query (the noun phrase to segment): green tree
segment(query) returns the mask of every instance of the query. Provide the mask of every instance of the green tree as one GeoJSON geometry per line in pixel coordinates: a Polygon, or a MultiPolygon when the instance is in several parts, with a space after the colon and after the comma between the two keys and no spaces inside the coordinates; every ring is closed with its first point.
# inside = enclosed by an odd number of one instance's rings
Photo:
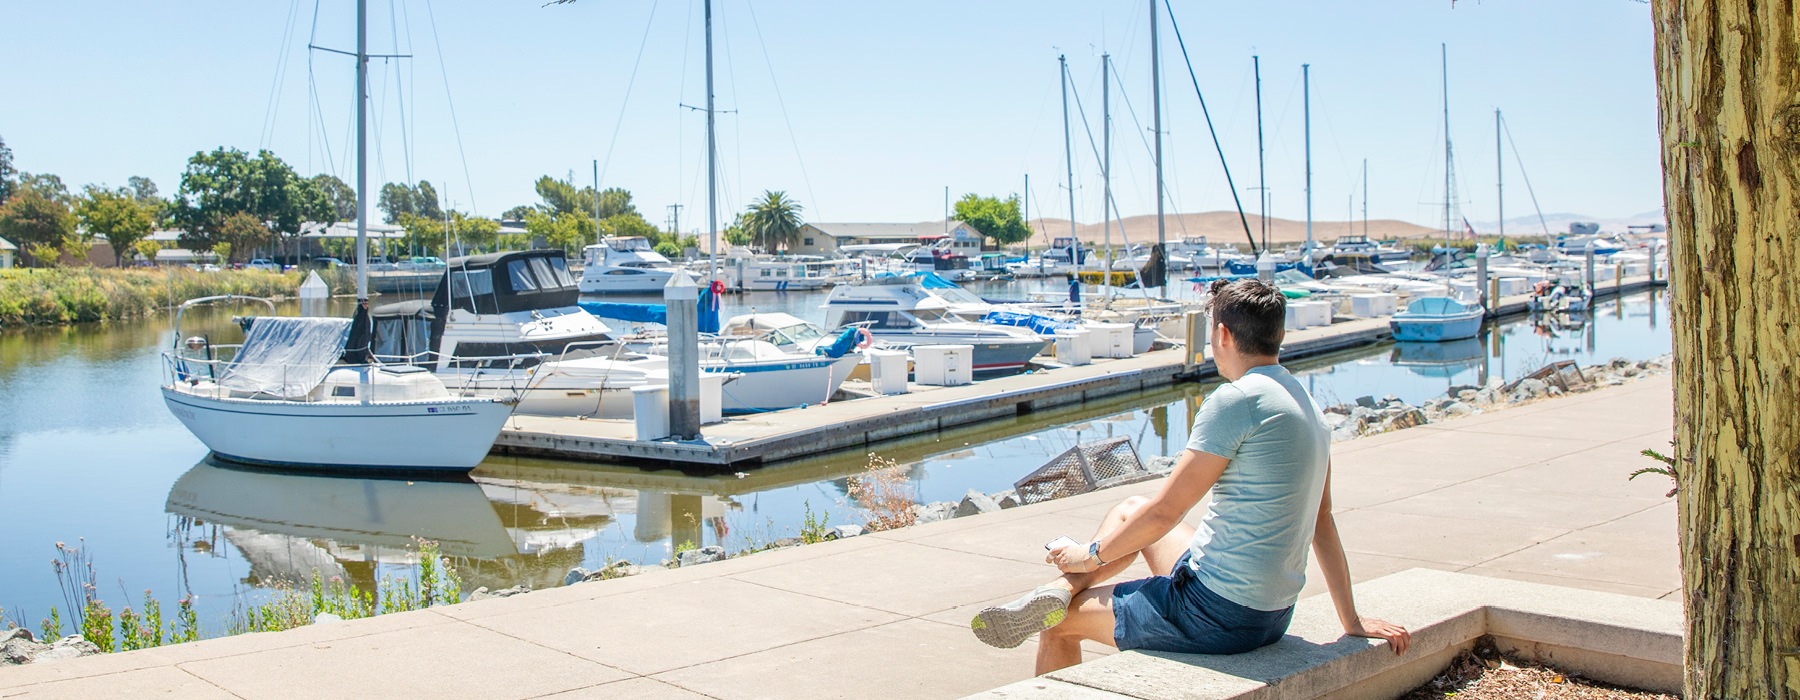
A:
{"type": "Polygon", "coordinates": [[[333,221],[354,221],[357,217],[357,195],[354,189],[335,176],[327,173],[321,173],[310,178],[312,184],[329,203],[333,221]]]}
{"type": "Polygon", "coordinates": [[[497,221],[481,217],[466,216],[460,212],[452,212],[450,217],[451,221],[453,237],[458,240],[477,249],[491,249],[498,240],[500,227],[497,221]]]}
{"type": "Polygon", "coordinates": [[[225,263],[236,262],[236,256],[243,255],[270,242],[274,234],[265,223],[255,215],[247,212],[238,212],[225,217],[218,227],[219,239],[214,248],[225,263]]]}
{"type": "Polygon", "coordinates": [[[209,251],[219,242],[231,242],[240,253],[248,253],[246,242],[247,229],[240,220],[229,232],[223,227],[236,214],[249,214],[269,235],[251,237],[267,241],[297,238],[303,222],[328,220],[333,214],[329,200],[311,181],[296,174],[293,169],[269,151],[260,151],[254,158],[237,149],[222,148],[209,152],[196,153],[189,161],[173,204],[173,223],[183,229],[180,240],[183,247],[197,251],[209,251]]]}
{"type": "Polygon", "coordinates": [[[18,174],[13,163],[13,154],[10,148],[5,145],[4,139],[0,137],[0,204],[4,204],[16,192],[18,174]]]}
{"type": "Polygon", "coordinates": [[[1004,200],[968,193],[955,204],[954,211],[956,218],[974,228],[982,235],[1003,246],[1027,240],[1032,235],[1021,214],[1019,199],[1015,196],[1004,200]]]}
{"type": "Polygon", "coordinates": [[[77,235],[77,219],[67,204],[56,200],[33,188],[21,187],[0,208],[0,237],[12,241],[22,250],[33,265],[54,265],[61,251],[70,247],[77,235]]]}
{"type": "Polygon", "coordinates": [[[73,204],[73,198],[59,176],[52,174],[41,174],[21,173],[17,187],[21,190],[32,189],[47,198],[61,203],[68,206],[73,204]]]}
{"type": "Polygon", "coordinates": [[[132,176],[128,178],[126,188],[134,200],[145,207],[151,213],[153,229],[165,226],[169,223],[171,213],[168,201],[160,196],[158,188],[151,178],[140,176],[132,176]]]}
{"type": "Polygon", "coordinates": [[[116,265],[122,265],[124,259],[134,251],[137,243],[150,234],[154,224],[154,206],[139,201],[130,188],[115,190],[90,185],[75,207],[75,211],[88,235],[105,236],[113,251],[116,265]]]}
{"type": "Polygon", "coordinates": [[[515,220],[522,221],[528,216],[530,212],[535,211],[533,207],[526,205],[519,205],[506,210],[501,217],[504,220],[515,220]]]}
{"type": "Polygon", "coordinates": [[[404,213],[434,219],[444,219],[444,213],[439,203],[438,195],[429,181],[420,180],[416,186],[411,186],[401,183],[389,183],[383,186],[379,193],[377,206],[384,212],[384,223],[397,224],[404,213]]]}
{"type": "Polygon", "coordinates": [[[798,242],[800,230],[804,223],[800,213],[803,209],[800,204],[787,197],[784,191],[766,191],[761,200],[749,206],[741,220],[744,229],[751,237],[769,251],[788,247],[798,242]]]}
{"type": "Polygon", "coordinates": [[[621,188],[609,188],[598,193],[591,187],[577,188],[571,182],[544,176],[535,181],[535,189],[542,201],[538,210],[551,214],[578,213],[593,216],[597,213],[599,218],[604,220],[619,215],[641,216],[634,206],[630,192],[621,188]],[[596,196],[598,200],[598,210],[596,213],[596,196]]]}
{"type": "Polygon", "coordinates": [[[572,257],[579,256],[581,249],[593,240],[594,223],[591,218],[571,213],[553,215],[538,211],[533,211],[525,216],[525,229],[531,238],[542,238],[550,247],[559,248],[572,257]]]}

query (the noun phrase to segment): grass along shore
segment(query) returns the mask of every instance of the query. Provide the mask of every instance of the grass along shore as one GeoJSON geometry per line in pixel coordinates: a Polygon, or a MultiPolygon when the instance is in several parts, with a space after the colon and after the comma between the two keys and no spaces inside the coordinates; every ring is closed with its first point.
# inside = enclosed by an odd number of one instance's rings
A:
{"type": "Polygon", "coordinates": [[[0,328],[70,324],[135,318],[169,308],[193,298],[231,293],[277,299],[294,295],[304,278],[300,272],[278,273],[254,269],[202,272],[180,267],[151,269],[53,268],[0,270],[0,328]]]}

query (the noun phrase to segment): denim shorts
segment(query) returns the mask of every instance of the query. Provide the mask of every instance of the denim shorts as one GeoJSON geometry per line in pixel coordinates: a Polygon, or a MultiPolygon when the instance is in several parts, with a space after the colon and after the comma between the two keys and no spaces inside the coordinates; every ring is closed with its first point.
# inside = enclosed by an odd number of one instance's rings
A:
{"type": "Polygon", "coordinates": [[[1171,576],[1158,576],[1116,584],[1113,589],[1114,639],[1119,650],[1137,649],[1194,654],[1233,654],[1246,652],[1279,641],[1290,624],[1293,606],[1276,611],[1262,611],[1240,605],[1209,590],[1199,581],[1189,564],[1190,556],[1185,553],[1175,565],[1171,576]]]}

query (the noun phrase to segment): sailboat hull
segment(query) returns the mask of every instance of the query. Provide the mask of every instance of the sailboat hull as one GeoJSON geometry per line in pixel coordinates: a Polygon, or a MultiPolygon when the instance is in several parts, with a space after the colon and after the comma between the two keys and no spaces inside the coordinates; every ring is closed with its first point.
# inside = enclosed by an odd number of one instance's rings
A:
{"type": "Polygon", "coordinates": [[[166,385],[161,389],[170,412],[218,457],[235,462],[291,468],[380,473],[401,472],[469,472],[482,461],[511,412],[511,406],[489,399],[450,398],[433,400],[371,403],[270,401],[202,396],[166,385]]]}

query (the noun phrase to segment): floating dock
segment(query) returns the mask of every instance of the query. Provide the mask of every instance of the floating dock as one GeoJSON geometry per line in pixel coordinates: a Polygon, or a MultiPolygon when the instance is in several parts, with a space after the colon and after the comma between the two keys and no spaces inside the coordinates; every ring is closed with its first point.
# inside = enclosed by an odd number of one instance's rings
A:
{"type": "MultiPolygon", "coordinates": [[[[729,417],[725,422],[703,426],[700,441],[636,440],[634,421],[525,416],[511,418],[494,446],[493,453],[586,461],[627,462],[697,471],[738,471],[764,464],[834,451],[864,448],[890,439],[1023,414],[1111,395],[1157,388],[1215,374],[1210,360],[1189,366],[1185,348],[1175,348],[1122,359],[1096,359],[1092,364],[1038,371],[953,387],[911,386],[910,393],[854,399],[768,413],[729,417]]],[[[1338,322],[1327,326],[1287,331],[1281,359],[1289,361],[1377,343],[1391,337],[1387,316],[1338,322]]],[[[1642,277],[1601,285],[1594,290],[1596,300],[1665,284],[1642,277]]],[[[1529,297],[1521,295],[1499,299],[1490,315],[1504,317],[1527,312],[1529,297]]]]}

